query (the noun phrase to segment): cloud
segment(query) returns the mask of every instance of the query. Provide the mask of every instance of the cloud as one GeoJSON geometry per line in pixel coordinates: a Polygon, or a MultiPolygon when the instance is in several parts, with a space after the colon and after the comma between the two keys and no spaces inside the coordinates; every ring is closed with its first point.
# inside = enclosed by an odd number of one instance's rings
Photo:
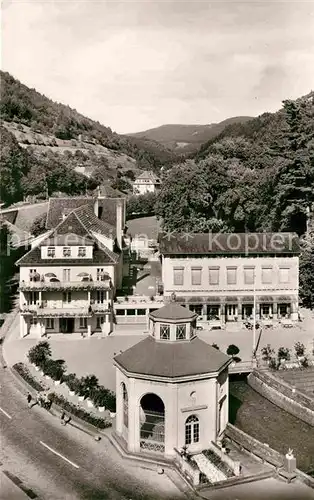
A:
{"type": "Polygon", "coordinates": [[[252,1],[244,4],[234,0],[226,2],[134,1],[100,2],[22,2],[11,0],[3,13],[3,68],[28,85],[56,100],[67,104],[120,132],[127,132],[145,129],[164,123],[208,123],[236,115],[253,115],[278,109],[282,99],[307,93],[313,85],[314,67],[312,48],[314,43],[314,5],[307,3],[252,1]]]}

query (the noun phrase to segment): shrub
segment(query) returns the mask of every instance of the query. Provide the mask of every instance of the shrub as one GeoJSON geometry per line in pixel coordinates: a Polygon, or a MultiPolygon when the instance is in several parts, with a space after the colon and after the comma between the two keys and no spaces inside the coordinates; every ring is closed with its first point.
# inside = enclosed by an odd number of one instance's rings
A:
{"type": "Polygon", "coordinates": [[[229,345],[226,352],[228,353],[226,354],[233,357],[236,356],[240,351],[240,350],[236,345],[232,344],[230,345],[229,345]]]}
{"type": "Polygon", "coordinates": [[[50,376],[53,380],[61,380],[64,374],[65,370],[65,366],[61,363],[58,361],[50,359],[47,359],[43,366],[43,370],[45,374],[46,375],[50,376]]]}
{"type": "Polygon", "coordinates": [[[21,362],[20,362],[13,365],[13,369],[34,389],[37,391],[42,391],[46,389],[31,375],[31,374],[26,366],[21,362]]]}
{"type": "Polygon", "coordinates": [[[279,362],[282,359],[286,360],[284,361],[289,361],[290,359],[290,350],[289,348],[281,347],[278,350],[278,352],[277,357],[279,362]]]}
{"type": "Polygon", "coordinates": [[[98,386],[100,387],[94,389],[91,395],[91,397],[96,407],[104,407],[108,410],[112,412],[116,412],[116,398],[115,394],[111,391],[102,386],[98,386]]]}
{"type": "Polygon", "coordinates": [[[41,341],[30,349],[28,353],[28,358],[30,362],[42,368],[45,363],[47,360],[51,355],[51,349],[49,343],[46,341],[41,341]]]}
{"type": "Polygon", "coordinates": [[[71,373],[67,375],[65,375],[64,380],[66,384],[70,391],[74,391],[75,393],[75,389],[77,386],[78,379],[75,373],[71,373]]]}
{"type": "Polygon", "coordinates": [[[268,361],[268,365],[270,369],[277,370],[278,366],[278,364],[275,358],[270,358],[268,361]]]}
{"type": "Polygon", "coordinates": [[[265,348],[264,346],[261,350],[262,355],[262,359],[269,362],[272,359],[275,352],[274,349],[272,349],[270,344],[267,344],[265,348]]]}
{"type": "Polygon", "coordinates": [[[304,356],[305,352],[305,348],[304,344],[300,342],[296,342],[294,345],[295,352],[297,357],[301,357],[304,356]]]}
{"type": "Polygon", "coordinates": [[[112,425],[110,421],[100,417],[95,416],[81,408],[71,403],[62,396],[56,394],[56,393],[52,393],[47,397],[54,403],[59,406],[64,410],[94,426],[100,429],[108,428],[112,425]]]}
{"type": "Polygon", "coordinates": [[[81,385],[83,388],[83,395],[86,397],[90,397],[93,390],[97,388],[98,386],[98,380],[96,376],[94,375],[89,375],[85,377],[82,377],[81,380],[81,385]]]}

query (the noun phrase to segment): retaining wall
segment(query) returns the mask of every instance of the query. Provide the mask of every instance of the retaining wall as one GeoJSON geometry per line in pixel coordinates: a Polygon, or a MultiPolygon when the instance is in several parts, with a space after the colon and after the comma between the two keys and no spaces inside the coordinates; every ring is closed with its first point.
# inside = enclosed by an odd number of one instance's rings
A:
{"type": "Polygon", "coordinates": [[[292,386],[291,386],[285,382],[279,380],[271,374],[254,370],[248,377],[247,379],[249,386],[274,404],[308,424],[314,426],[314,400],[297,390],[292,393],[292,386]]]}

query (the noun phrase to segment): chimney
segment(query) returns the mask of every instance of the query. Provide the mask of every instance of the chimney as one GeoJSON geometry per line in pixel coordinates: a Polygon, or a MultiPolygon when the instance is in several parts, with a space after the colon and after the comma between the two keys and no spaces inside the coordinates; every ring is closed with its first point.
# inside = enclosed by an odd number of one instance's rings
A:
{"type": "Polygon", "coordinates": [[[98,217],[99,211],[99,206],[98,197],[99,196],[95,197],[94,202],[94,212],[96,216],[97,217],[98,217]]]}
{"type": "Polygon", "coordinates": [[[122,249],[122,240],[124,227],[123,216],[123,200],[121,199],[117,199],[116,206],[116,226],[117,242],[120,249],[122,249]]]}

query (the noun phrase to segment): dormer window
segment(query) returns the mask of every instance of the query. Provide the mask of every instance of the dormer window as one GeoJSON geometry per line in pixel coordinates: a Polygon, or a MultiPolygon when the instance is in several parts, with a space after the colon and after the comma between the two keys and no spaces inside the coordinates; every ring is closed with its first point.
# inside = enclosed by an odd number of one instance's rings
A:
{"type": "Polygon", "coordinates": [[[176,340],[185,340],[186,338],[186,325],[184,324],[180,325],[176,325],[176,340]]]}
{"type": "Polygon", "coordinates": [[[51,258],[55,257],[55,247],[48,247],[47,252],[47,256],[51,258]]]}
{"type": "Polygon", "coordinates": [[[85,257],[86,255],[86,247],[79,247],[78,250],[78,257],[85,257]]]}
{"type": "Polygon", "coordinates": [[[70,257],[71,255],[71,247],[63,247],[63,256],[66,257],[70,257]]]}
{"type": "Polygon", "coordinates": [[[162,324],[160,326],[160,339],[163,340],[169,340],[170,338],[170,325],[162,324]]]}

